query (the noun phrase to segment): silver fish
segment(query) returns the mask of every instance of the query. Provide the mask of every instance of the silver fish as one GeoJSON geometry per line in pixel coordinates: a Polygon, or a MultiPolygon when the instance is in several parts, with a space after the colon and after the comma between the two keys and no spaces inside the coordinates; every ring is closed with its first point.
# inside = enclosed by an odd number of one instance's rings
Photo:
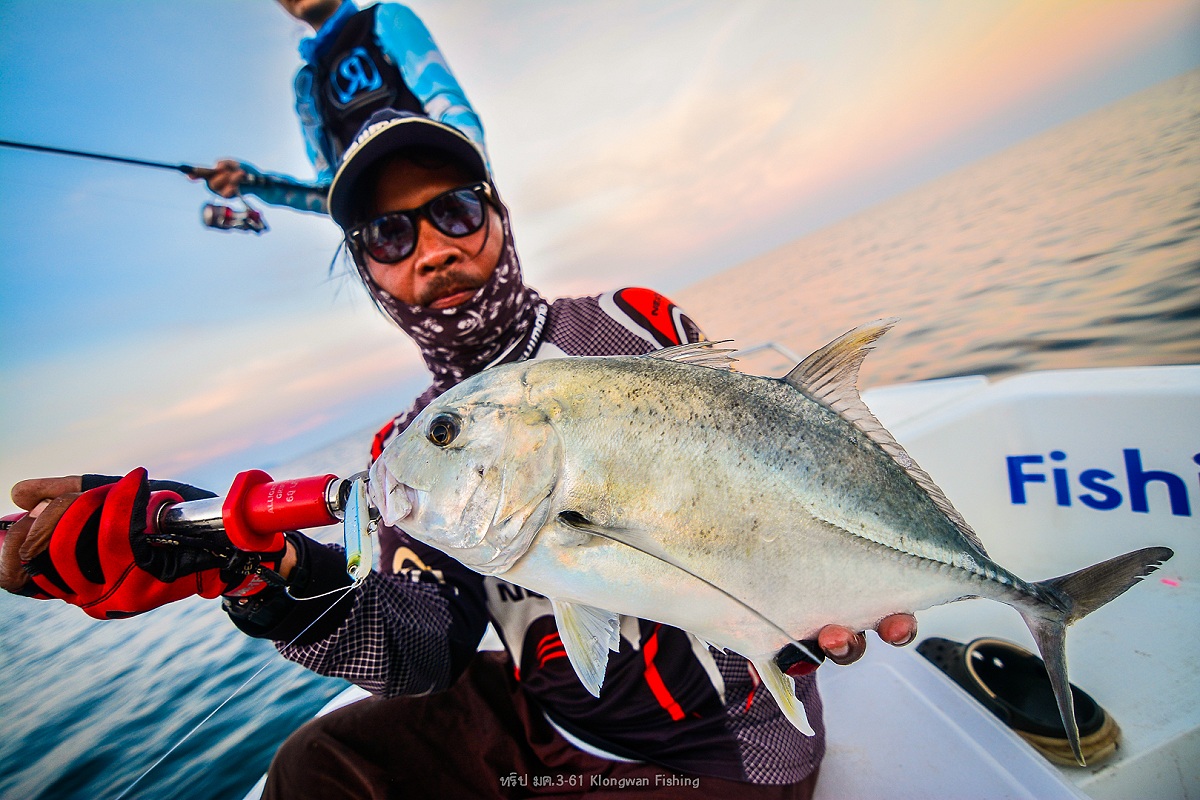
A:
{"type": "Polygon", "coordinates": [[[883,320],[852,330],[804,360],[783,379],[750,376],[729,370],[730,358],[707,342],[637,357],[591,357],[522,362],[484,371],[435,399],[389,447],[371,470],[371,496],[385,520],[483,574],[497,576],[550,598],[568,657],[586,688],[599,697],[609,652],[619,648],[619,614],[658,621],[690,632],[704,642],[747,657],[791,723],[812,734],[792,680],[777,665],[775,655],[833,623],[866,630],[886,615],[979,596],[1010,604],[1022,615],[1043,655],[1076,758],[1083,764],[1067,677],[1065,627],[1119,595],[1173,554],[1167,547],[1146,548],[1061,577],[1029,583],[992,561],[974,531],[862,402],[855,383],[862,360],[896,320],[883,320]]]}

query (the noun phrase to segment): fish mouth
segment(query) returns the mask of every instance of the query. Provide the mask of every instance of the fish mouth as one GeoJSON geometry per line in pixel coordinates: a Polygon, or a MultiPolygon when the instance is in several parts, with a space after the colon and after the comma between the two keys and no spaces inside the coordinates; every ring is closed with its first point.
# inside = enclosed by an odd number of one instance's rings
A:
{"type": "MultiPolygon", "coordinates": [[[[368,485],[370,503],[379,511],[383,523],[402,530],[410,536],[449,555],[470,568],[485,575],[497,575],[506,572],[528,549],[534,531],[545,521],[551,500],[549,493],[537,499],[514,517],[519,528],[516,536],[504,535],[510,519],[497,520],[495,504],[476,501],[475,494],[486,487],[480,481],[471,497],[450,507],[431,498],[432,485],[425,490],[409,484],[397,477],[380,457],[371,468],[368,485]]],[[[405,474],[406,480],[413,480],[413,476],[405,474]]]]}
{"type": "Polygon", "coordinates": [[[383,465],[380,459],[371,470],[369,485],[370,502],[378,509],[385,524],[393,527],[412,515],[417,507],[422,492],[398,480],[383,465]]]}
{"type": "Polygon", "coordinates": [[[479,567],[485,569],[504,556],[493,544],[487,541],[487,528],[480,529],[479,521],[464,517],[446,518],[430,505],[429,492],[412,486],[398,479],[379,460],[371,470],[369,489],[371,503],[379,510],[382,520],[386,525],[403,529],[409,535],[454,557],[463,563],[472,566],[479,560],[479,567]],[[465,532],[460,542],[436,533],[440,531],[454,531],[465,532]]]}

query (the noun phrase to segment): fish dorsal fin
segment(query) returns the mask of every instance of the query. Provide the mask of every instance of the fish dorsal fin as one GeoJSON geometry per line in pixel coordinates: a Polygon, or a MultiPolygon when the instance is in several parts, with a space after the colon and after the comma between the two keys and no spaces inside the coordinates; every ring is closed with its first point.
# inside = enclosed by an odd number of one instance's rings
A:
{"type": "Polygon", "coordinates": [[[619,616],[615,613],[585,605],[552,598],[552,606],[560,637],[569,660],[586,689],[597,699],[605,677],[609,651],[618,652],[620,643],[620,627],[619,616]]]}
{"type": "Polygon", "coordinates": [[[683,363],[698,366],[703,366],[720,369],[730,369],[737,359],[729,355],[736,350],[729,348],[719,348],[715,345],[727,344],[732,340],[719,340],[717,341],[702,341],[675,346],[663,349],[647,354],[647,357],[683,363]]]}
{"type": "Polygon", "coordinates": [[[878,420],[862,400],[856,385],[860,367],[867,354],[873,350],[876,342],[898,322],[900,318],[892,317],[863,325],[844,334],[809,356],[786,375],[784,381],[816,401],[832,409],[866,435],[894,460],[931,499],[972,545],[986,556],[986,551],[978,536],[931,478],[911,457],[878,420]]]}
{"type": "Polygon", "coordinates": [[[860,406],[866,412],[857,389],[858,372],[865,358],[874,348],[875,342],[898,322],[900,318],[892,317],[863,325],[844,334],[807,357],[784,377],[785,381],[814,399],[846,416],[860,406]]]}

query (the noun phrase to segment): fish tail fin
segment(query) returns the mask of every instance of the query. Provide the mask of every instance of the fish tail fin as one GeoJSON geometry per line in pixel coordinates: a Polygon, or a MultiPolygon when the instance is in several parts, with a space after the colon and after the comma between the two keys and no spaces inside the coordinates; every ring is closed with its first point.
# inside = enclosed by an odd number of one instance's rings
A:
{"type": "Polygon", "coordinates": [[[1088,567],[1073,573],[1034,584],[1042,593],[1060,601],[1049,608],[1045,606],[1018,608],[1031,632],[1044,662],[1073,753],[1080,766],[1086,764],[1080,747],[1078,727],[1075,720],[1073,698],[1067,674],[1066,644],[1066,627],[1122,594],[1142,578],[1151,573],[1174,554],[1166,547],[1151,547],[1128,553],[1088,567]]]}
{"type": "Polygon", "coordinates": [[[1173,556],[1173,551],[1165,547],[1150,547],[1128,553],[1085,568],[1073,573],[1037,583],[1039,587],[1051,589],[1067,596],[1071,603],[1064,624],[1070,625],[1124,593],[1142,578],[1152,573],[1164,562],[1173,556]]]}
{"type": "Polygon", "coordinates": [[[1066,625],[1063,621],[1047,619],[1019,609],[1033,637],[1045,666],[1070,745],[1076,760],[1082,766],[1086,765],[1079,741],[1079,732],[1075,717],[1073,696],[1069,686],[1065,645],[1066,639],[1066,625]]]}

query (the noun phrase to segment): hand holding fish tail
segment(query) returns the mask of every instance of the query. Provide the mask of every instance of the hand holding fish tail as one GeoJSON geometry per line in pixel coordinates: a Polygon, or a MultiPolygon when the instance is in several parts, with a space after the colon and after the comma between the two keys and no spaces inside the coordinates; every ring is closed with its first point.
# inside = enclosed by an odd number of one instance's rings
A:
{"type": "MultiPolygon", "coordinates": [[[[817,639],[819,645],[829,659],[838,665],[847,665],[860,659],[865,654],[866,639],[864,634],[839,625],[826,625],[819,633],[817,639]]],[[[875,628],[880,639],[894,646],[905,646],[915,639],[917,631],[917,622],[914,615],[906,613],[887,615],[875,628]]]]}
{"type": "Polygon", "coordinates": [[[12,524],[0,550],[0,589],[40,599],[60,599],[101,620],[129,617],[196,594],[205,597],[249,593],[266,585],[259,576],[282,568],[287,551],[282,533],[262,553],[244,553],[235,549],[221,530],[187,540],[158,535],[154,524],[163,505],[214,496],[209,492],[172,481],[151,481],[141,467],[122,478],[92,475],[34,479],[20,482],[12,489],[13,502],[30,513],[12,524]]]}

